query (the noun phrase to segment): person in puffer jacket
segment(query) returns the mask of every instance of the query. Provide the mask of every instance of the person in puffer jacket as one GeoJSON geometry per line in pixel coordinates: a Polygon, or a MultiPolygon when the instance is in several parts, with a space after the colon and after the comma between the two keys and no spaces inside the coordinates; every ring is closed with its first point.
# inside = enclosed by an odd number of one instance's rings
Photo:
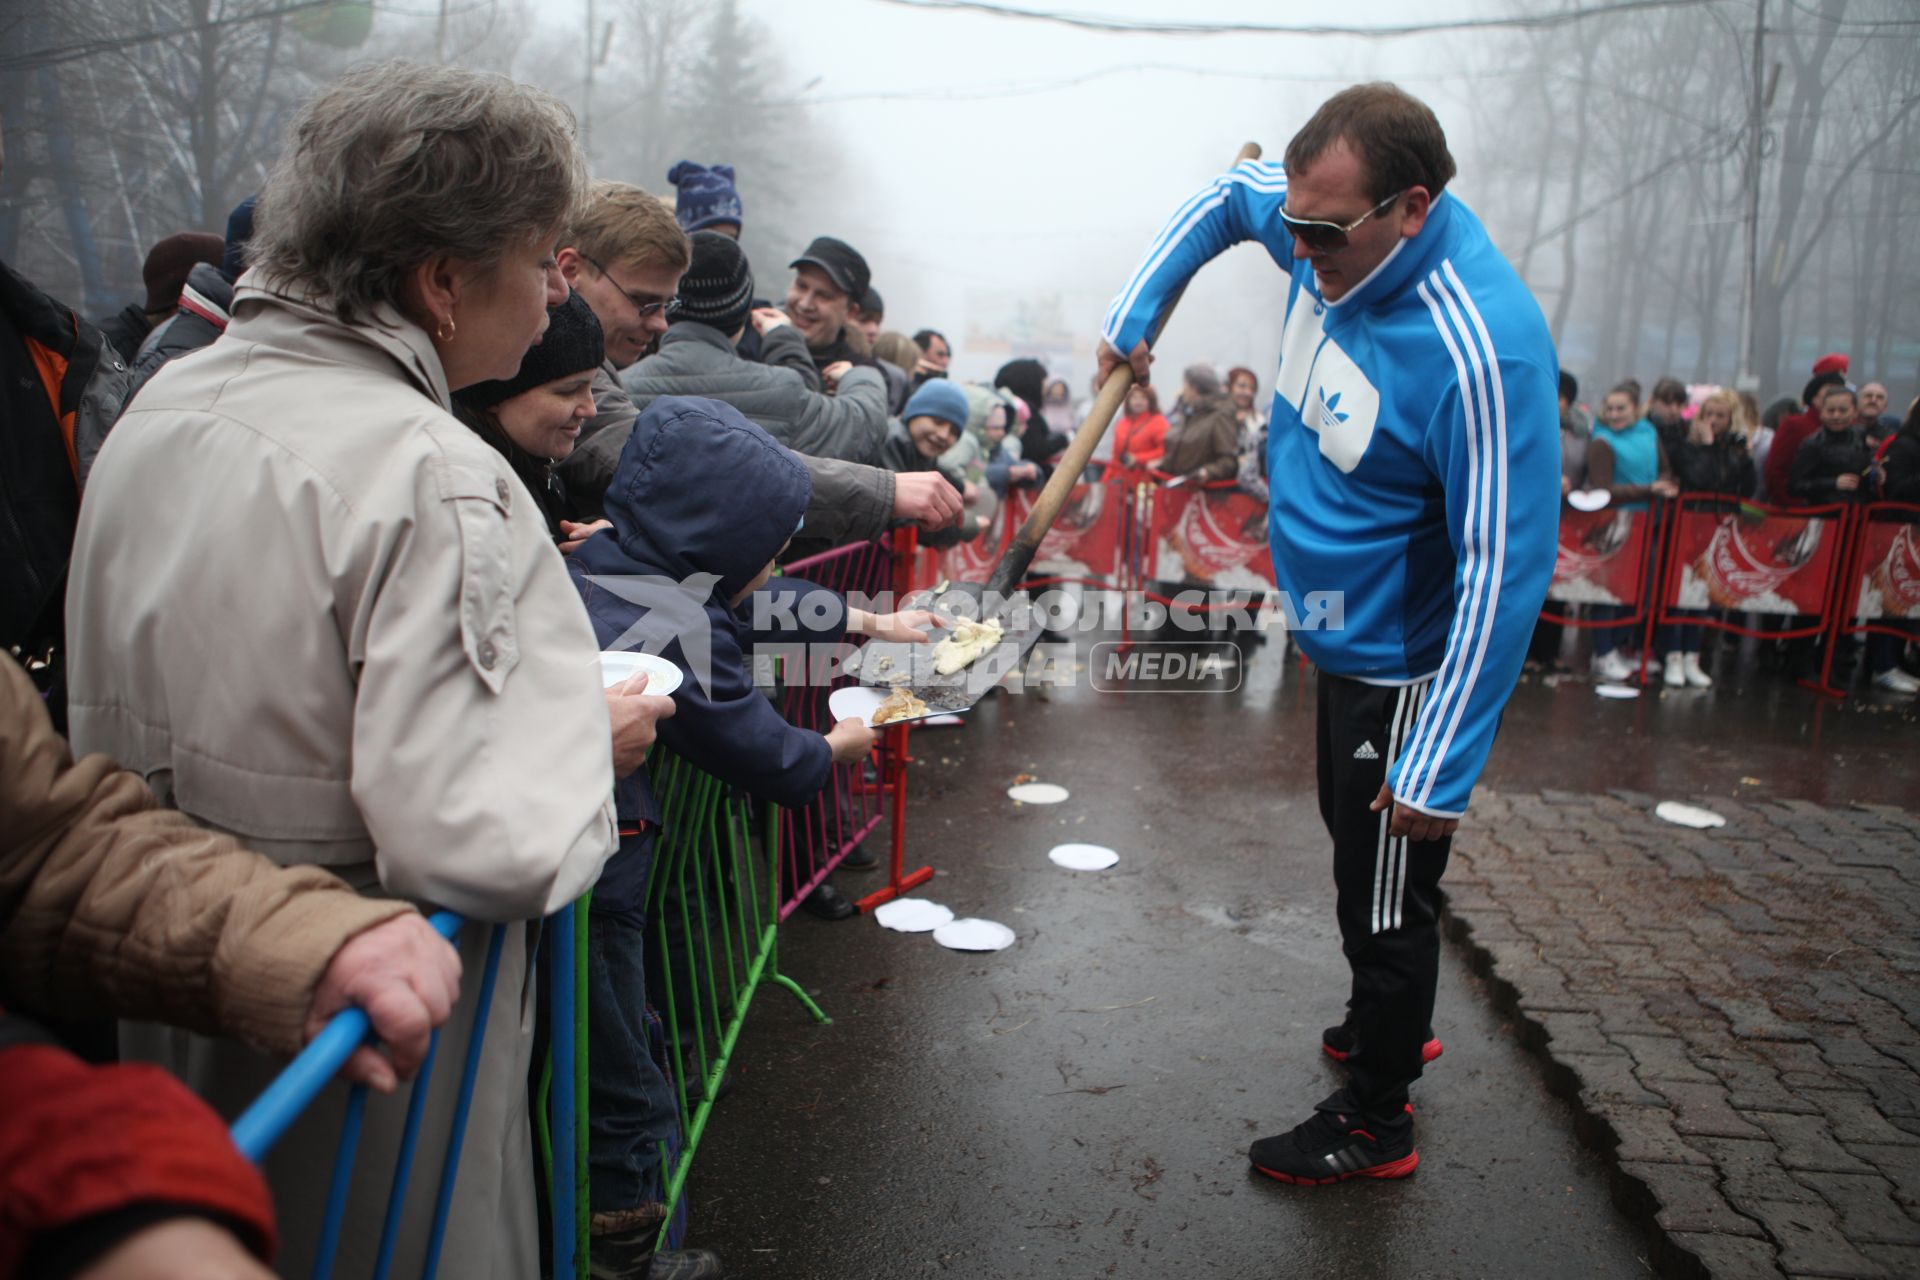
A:
{"type": "MultiPolygon", "coordinates": [[[[923,643],[932,614],[876,615],[845,607],[837,593],[792,579],[771,581],[775,560],[801,524],[810,496],[809,472],[799,458],[731,406],[715,400],[671,396],[657,398],[636,418],[604,498],[609,527],[592,535],[569,557],[568,566],[603,651],[641,651],[660,655],[685,671],[672,719],[659,721],[659,740],[675,754],[727,784],[784,807],[802,808],[828,785],[833,764],[863,760],[874,744],[874,732],[859,720],[844,720],[824,734],[790,725],[754,684],[751,662],[754,644],[786,639],[837,645],[848,632],[923,643]],[[799,635],[757,625],[748,598],[767,587],[780,614],[799,597],[826,593],[836,607],[818,611],[834,619],[799,635]]],[[[662,812],[644,769],[616,781],[615,793],[620,846],[594,890],[590,936],[589,1154],[595,1262],[640,1252],[659,1227],[658,1143],[674,1130],[674,1097],[645,1049],[645,914],[648,874],[662,812]]],[[[796,618],[816,612],[800,599],[796,618]]]]}

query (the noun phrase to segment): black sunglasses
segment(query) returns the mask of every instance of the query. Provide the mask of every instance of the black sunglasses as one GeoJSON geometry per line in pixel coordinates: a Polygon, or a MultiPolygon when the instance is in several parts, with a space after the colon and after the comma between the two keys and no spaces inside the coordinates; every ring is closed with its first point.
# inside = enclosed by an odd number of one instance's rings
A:
{"type": "Polygon", "coordinates": [[[1345,248],[1349,242],[1349,234],[1368,220],[1390,208],[1408,189],[1404,189],[1389,196],[1355,220],[1344,225],[1328,221],[1300,219],[1288,213],[1283,207],[1279,212],[1280,218],[1293,234],[1312,251],[1326,253],[1345,248]]]}
{"type": "Polygon", "coordinates": [[[642,302],[639,296],[625,288],[599,261],[581,252],[579,256],[595,268],[630,304],[642,320],[664,311],[670,320],[677,313],[680,301],[677,296],[658,301],[642,302]]]}

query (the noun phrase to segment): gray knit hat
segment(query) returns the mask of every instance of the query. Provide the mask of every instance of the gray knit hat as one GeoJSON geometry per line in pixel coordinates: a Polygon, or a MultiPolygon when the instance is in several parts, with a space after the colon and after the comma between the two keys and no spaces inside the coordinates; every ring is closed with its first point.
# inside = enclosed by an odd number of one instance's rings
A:
{"type": "Polygon", "coordinates": [[[678,287],[678,300],[671,313],[671,319],[697,321],[730,335],[744,326],[751,309],[753,282],[750,266],[737,241],[721,233],[700,230],[691,235],[692,251],[690,264],[678,287]]]}

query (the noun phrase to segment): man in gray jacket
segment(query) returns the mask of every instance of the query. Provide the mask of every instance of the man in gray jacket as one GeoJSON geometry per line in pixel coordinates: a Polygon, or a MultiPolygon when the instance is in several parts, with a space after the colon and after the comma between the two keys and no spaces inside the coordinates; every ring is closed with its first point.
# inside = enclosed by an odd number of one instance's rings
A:
{"type": "Polygon", "coordinates": [[[727,402],[791,450],[816,457],[876,465],[888,422],[886,385],[877,369],[855,366],[842,374],[832,395],[810,390],[792,362],[810,362],[803,335],[790,323],[775,322],[761,331],[762,363],[742,359],[734,349],[749,323],[754,281],[748,261],[737,242],[716,232],[702,231],[692,235],[692,259],[657,352],[625,370],[620,380],[639,411],[662,395],[699,396],[727,402]]]}

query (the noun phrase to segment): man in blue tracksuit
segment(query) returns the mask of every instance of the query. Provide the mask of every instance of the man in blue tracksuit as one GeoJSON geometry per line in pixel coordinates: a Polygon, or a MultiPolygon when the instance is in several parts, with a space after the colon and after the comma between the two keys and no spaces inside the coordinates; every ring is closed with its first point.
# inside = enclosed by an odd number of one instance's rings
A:
{"type": "Polygon", "coordinates": [[[1444,188],[1456,170],[1439,123],[1427,106],[1388,84],[1349,88],[1326,102],[1287,147],[1284,164],[1244,162],[1188,200],[1171,218],[1105,316],[1100,376],[1125,361],[1145,381],[1151,340],[1164,310],[1198,268],[1233,244],[1258,239],[1290,278],[1267,448],[1271,544],[1278,584],[1298,608],[1311,592],[1339,592],[1344,608],[1327,611],[1327,626],[1294,636],[1318,668],[1318,780],[1322,815],[1333,839],[1337,913],[1353,978],[1345,1021],[1325,1033],[1323,1048],[1350,1068],[1350,1081],[1294,1130],[1252,1144],[1253,1166],[1285,1182],[1312,1186],[1356,1176],[1403,1177],[1418,1165],[1407,1088],[1441,1047],[1430,1031],[1438,962],[1437,885],[1521,664],[1554,565],[1559,493],[1557,359],[1539,308],[1474,215],[1444,188]]]}

